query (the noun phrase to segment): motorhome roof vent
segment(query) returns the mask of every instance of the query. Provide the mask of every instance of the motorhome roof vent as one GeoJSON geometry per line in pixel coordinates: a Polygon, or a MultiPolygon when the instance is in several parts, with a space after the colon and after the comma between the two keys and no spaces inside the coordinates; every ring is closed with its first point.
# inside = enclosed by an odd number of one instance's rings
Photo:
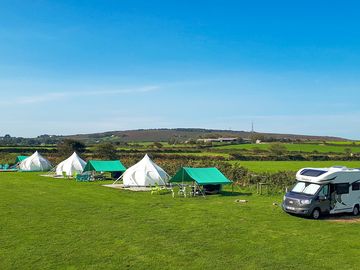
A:
{"type": "Polygon", "coordinates": [[[345,166],[333,166],[329,169],[339,169],[346,170],[349,169],[345,166]]]}

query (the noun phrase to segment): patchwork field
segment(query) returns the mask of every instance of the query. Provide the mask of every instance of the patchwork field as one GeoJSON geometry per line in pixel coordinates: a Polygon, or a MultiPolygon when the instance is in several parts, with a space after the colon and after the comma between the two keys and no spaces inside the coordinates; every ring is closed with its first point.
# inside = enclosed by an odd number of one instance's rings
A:
{"type": "Polygon", "coordinates": [[[205,198],[173,198],[169,195],[151,195],[147,193],[135,193],[110,189],[101,186],[102,182],[88,183],[77,183],[70,180],[46,178],[34,173],[0,173],[0,244],[0,269],[210,269],[314,269],[324,265],[328,269],[357,269],[360,240],[358,218],[348,223],[323,219],[317,221],[295,217],[286,214],[277,206],[271,204],[281,201],[281,196],[272,197],[252,195],[240,190],[233,196],[228,192],[221,196],[209,196],[205,198]],[[235,199],[245,199],[249,202],[245,204],[235,203],[235,199]]]}
{"type": "Polygon", "coordinates": [[[302,168],[307,167],[312,167],[319,168],[323,167],[340,166],[346,166],[350,168],[360,168],[360,161],[234,161],[230,163],[237,163],[244,167],[245,167],[252,171],[257,172],[267,172],[290,171],[297,171],[302,168]]]}

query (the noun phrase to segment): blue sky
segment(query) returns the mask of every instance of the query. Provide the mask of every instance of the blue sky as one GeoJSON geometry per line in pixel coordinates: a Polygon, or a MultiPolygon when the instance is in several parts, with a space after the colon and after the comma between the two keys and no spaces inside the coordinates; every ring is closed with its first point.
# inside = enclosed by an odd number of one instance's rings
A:
{"type": "Polygon", "coordinates": [[[357,12],[360,6],[356,1],[166,1],[36,1],[13,1],[1,1],[0,18],[0,108],[1,122],[0,135],[35,136],[42,134],[67,134],[143,128],[190,127],[249,130],[254,120],[256,131],[340,136],[359,139],[360,61],[360,23],[357,12]]]}

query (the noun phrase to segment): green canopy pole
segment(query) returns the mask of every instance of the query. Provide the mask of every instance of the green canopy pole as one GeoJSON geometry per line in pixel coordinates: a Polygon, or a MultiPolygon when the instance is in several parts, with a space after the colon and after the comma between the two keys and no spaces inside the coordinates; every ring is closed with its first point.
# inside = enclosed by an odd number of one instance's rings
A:
{"type": "Polygon", "coordinates": [[[182,171],[182,185],[184,181],[184,168],[182,171]]]}

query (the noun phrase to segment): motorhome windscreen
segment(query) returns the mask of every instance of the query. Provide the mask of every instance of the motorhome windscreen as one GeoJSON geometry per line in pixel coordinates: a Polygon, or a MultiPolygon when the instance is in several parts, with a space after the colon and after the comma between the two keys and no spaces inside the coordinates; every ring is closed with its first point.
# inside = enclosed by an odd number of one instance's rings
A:
{"type": "Polygon", "coordinates": [[[321,185],[316,184],[301,182],[297,182],[295,186],[293,187],[292,192],[301,193],[309,195],[315,195],[318,190],[319,190],[320,186],[321,185]]]}
{"type": "Polygon", "coordinates": [[[321,175],[326,173],[327,171],[320,170],[310,169],[305,169],[301,171],[300,174],[304,176],[317,177],[321,175]]]}

